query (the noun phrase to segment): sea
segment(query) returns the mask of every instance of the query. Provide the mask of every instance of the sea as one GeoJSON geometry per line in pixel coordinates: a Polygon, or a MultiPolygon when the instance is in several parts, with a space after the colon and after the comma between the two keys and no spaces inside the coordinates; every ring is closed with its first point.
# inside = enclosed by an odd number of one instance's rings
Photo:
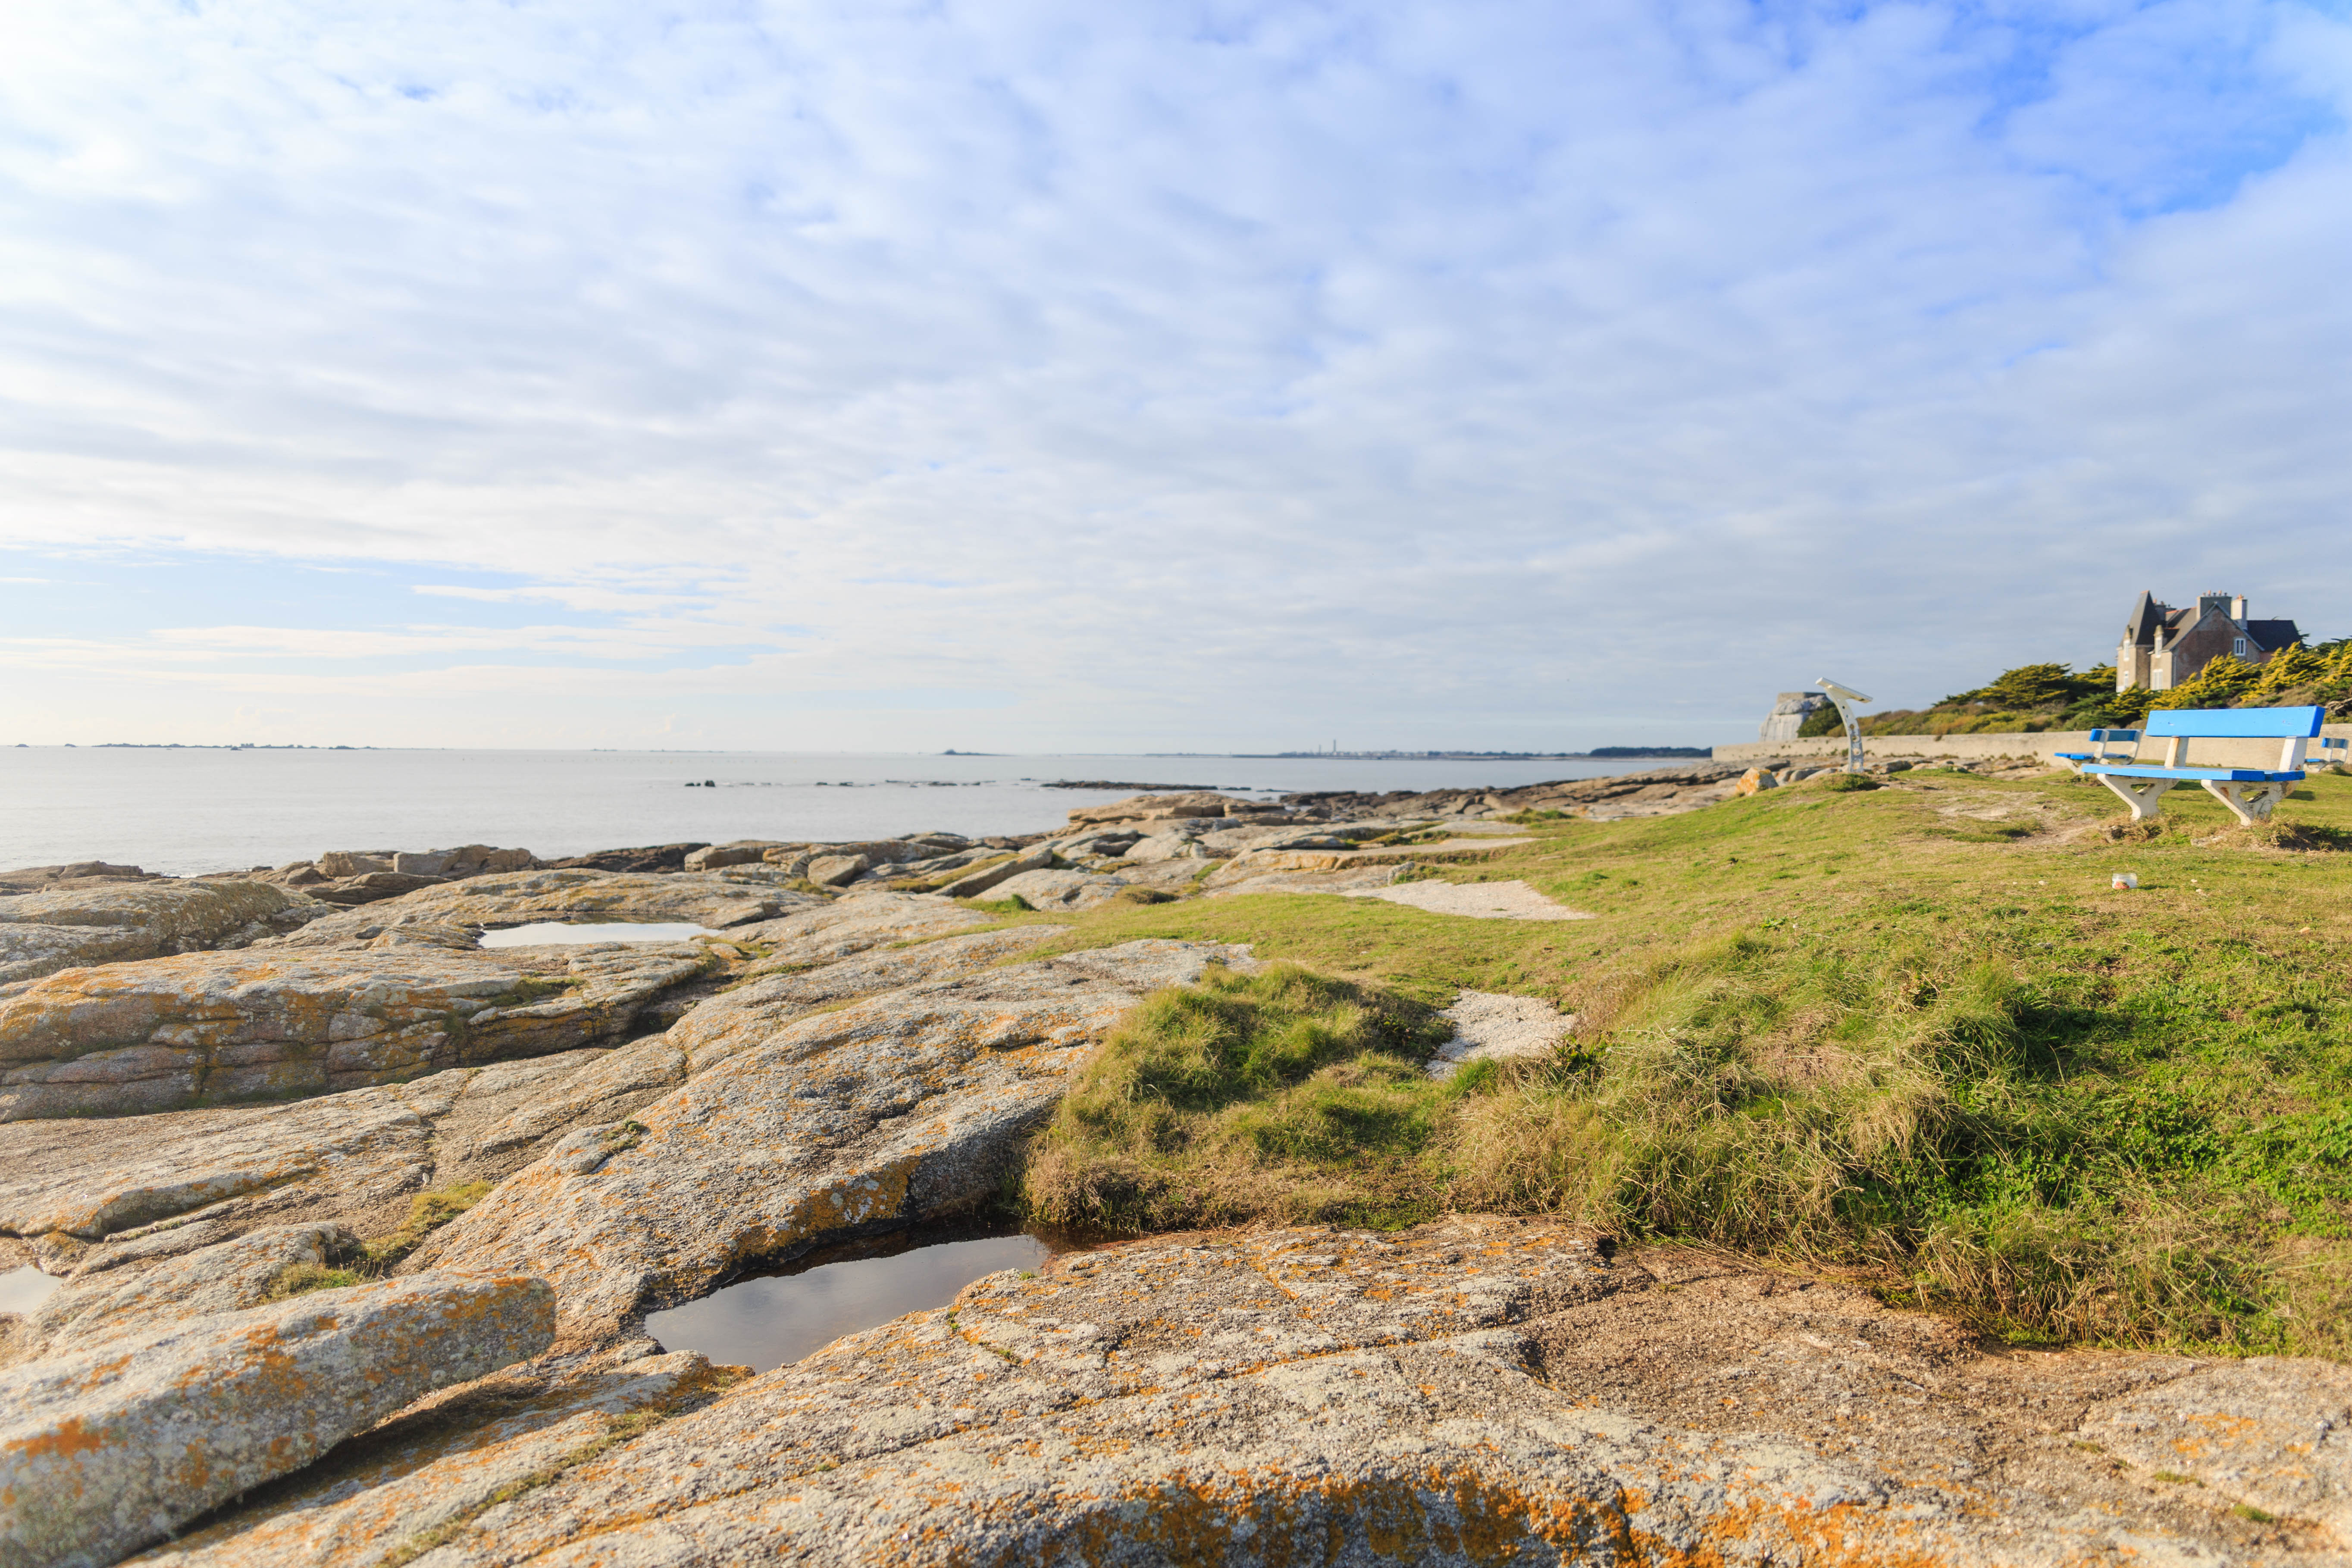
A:
{"type": "Polygon", "coordinates": [[[837,841],[938,830],[973,836],[1036,832],[1062,825],[1069,810],[1155,787],[1204,787],[1262,799],[1297,791],[1502,787],[1603,776],[1667,765],[1666,759],[1507,759],[831,753],[483,750],[197,749],[22,746],[0,749],[0,869],[99,859],[177,876],[285,865],[334,850],[422,850],[473,844],[525,848],[549,860],[613,847],[745,838],[837,841]],[[1098,782],[1108,788],[1052,788],[1064,781],[1098,782]]]}

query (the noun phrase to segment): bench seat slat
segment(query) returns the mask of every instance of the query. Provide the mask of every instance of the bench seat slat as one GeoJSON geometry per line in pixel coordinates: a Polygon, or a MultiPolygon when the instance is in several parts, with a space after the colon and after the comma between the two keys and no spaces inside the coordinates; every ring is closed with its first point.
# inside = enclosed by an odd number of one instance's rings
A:
{"type": "Polygon", "coordinates": [[[2286,772],[2187,766],[2170,768],[2155,765],[2118,765],[2091,764],[2080,770],[2086,775],[2107,774],[2125,777],[2196,781],[2209,780],[2228,782],[2273,783],[2297,782],[2307,776],[2301,771],[2286,772]]]}

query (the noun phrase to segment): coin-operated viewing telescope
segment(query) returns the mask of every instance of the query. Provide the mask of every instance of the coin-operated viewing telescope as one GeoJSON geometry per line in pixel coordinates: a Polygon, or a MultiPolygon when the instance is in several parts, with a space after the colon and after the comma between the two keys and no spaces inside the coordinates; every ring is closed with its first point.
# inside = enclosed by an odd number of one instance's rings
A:
{"type": "Polygon", "coordinates": [[[1872,699],[1823,677],[1816,684],[1832,698],[1839,710],[1848,743],[1848,758],[1844,771],[1849,773],[1861,773],[1864,770],[1864,749],[1856,707],[1872,702],[1872,699]]]}

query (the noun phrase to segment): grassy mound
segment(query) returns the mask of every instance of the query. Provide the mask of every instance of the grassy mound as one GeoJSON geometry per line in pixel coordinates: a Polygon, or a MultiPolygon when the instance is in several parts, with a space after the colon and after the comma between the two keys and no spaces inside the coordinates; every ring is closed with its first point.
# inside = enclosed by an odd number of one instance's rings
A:
{"type": "Polygon", "coordinates": [[[1023,1192],[1033,1215],[1054,1225],[1160,1229],[1267,1220],[1398,1225],[1433,1216],[1439,1191],[1422,1165],[1449,1094],[1420,1068],[1450,1031],[1427,1007],[1389,992],[1277,963],[1253,976],[1213,973],[1198,987],[1166,990],[1147,1000],[1105,1044],[1030,1152],[1023,1192]]]}
{"type": "Polygon", "coordinates": [[[1531,824],[1527,846],[1442,873],[1461,880],[1521,879],[1596,918],[1546,924],[1450,918],[1372,900],[1271,894],[1045,917],[1069,928],[1040,952],[1157,936],[1244,942],[1289,967],[1156,999],[1131,1018],[1036,1145],[1025,1193],[1040,1216],[1130,1228],[1308,1217],[1394,1226],[1454,1208],[1587,1217],[1629,1237],[1683,1237],[1862,1271],[1891,1298],[1957,1312],[2020,1341],[2136,1342],[2338,1355],[2352,1346],[2352,780],[2315,775],[2261,833],[2237,831],[2216,803],[2175,791],[2155,832],[2127,831],[2106,792],[2063,774],[2028,783],[1914,773],[1869,793],[1782,790],[1670,818],[1531,824]],[[1555,1058],[1433,1084],[1418,1073],[1428,1015],[1466,988],[1543,997],[1583,1020],[1555,1058]]]}

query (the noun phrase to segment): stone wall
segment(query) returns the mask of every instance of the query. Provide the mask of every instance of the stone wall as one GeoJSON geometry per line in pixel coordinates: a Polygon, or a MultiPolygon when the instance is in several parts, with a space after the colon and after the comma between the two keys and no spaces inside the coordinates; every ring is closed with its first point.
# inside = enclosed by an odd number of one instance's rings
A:
{"type": "MultiPolygon", "coordinates": [[[[1969,761],[2008,756],[2048,758],[2059,751],[2089,751],[2088,731],[1966,734],[1866,736],[1864,742],[1866,758],[1944,757],[1969,761]]],[[[1843,758],[1847,749],[1843,734],[1798,740],[1716,746],[1711,753],[1717,762],[1744,762],[1764,758],[1843,758]]],[[[2191,762],[2275,767],[2277,742],[2192,742],[2191,762]]],[[[2352,724],[2328,724],[2322,729],[2325,736],[2352,738],[2352,724]]],[[[2142,755],[2154,759],[2160,757],[2161,742],[2143,742],[2142,755]]]]}

